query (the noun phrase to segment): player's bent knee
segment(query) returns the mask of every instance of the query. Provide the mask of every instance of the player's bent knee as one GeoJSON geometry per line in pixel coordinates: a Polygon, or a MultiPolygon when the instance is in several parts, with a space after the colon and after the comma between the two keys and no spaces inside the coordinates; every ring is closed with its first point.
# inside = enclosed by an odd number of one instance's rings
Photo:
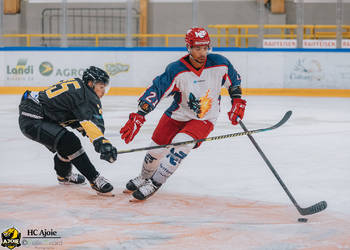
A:
{"type": "MultiPolygon", "coordinates": [[[[151,155],[151,157],[158,159],[162,158],[166,153],[167,155],[167,151],[169,151],[165,148],[158,148],[156,149],[148,150],[147,153],[147,155],[151,155]]],[[[151,146],[157,146],[160,145],[152,141],[150,145],[151,146]]]]}
{"type": "MultiPolygon", "coordinates": [[[[179,133],[173,138],[172,143],[176,143],[185,141],[189,141],[194,140],[194,138],[187,134],[183,133],[179,133]]],[[[185,152],[187,155],[195,145],[195,143],[188,143],[190,144],[186,144],[173,147],[176,148],[181,148],[182,151],[186,151],[185,152]]]]}
{"type": "Polygon", "coordinates": [[[74,133],[70,131],[66,131],[60,139],[57,145],[57,148],[58,156],[61,160],[65,159],[70,161],[76,158],[85,153],[84,149],[82,147],[80,140],[74,133]]]}

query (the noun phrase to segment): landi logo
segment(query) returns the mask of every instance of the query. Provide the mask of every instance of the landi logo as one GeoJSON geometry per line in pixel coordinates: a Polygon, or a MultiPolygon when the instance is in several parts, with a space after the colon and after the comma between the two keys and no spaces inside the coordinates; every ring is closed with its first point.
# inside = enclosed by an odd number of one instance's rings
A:
{"type": "Polygon", "coordinates": [[[40,74],[44,76],[48,76],[52,74],[53,70],[53,65],[49,62],[45,61],[47,62],[42,62],[39,66],[39,70],[40,74]]]}
{"type": "Polygon", "coordinates": [[[12,66],[7,65],[7,74],[10,75],[27,75],[32,74],[34,73],[33,66],[34,65],[27,65],[27,59],[20,59],[17,61],[17,65],[14,67],[10,67],[12,66]]]}
{"type": "Polygon", "coordinates": [[[15,228],[13,227],[8,229],[1,234],[2,241],[1,246],[6,247],[10,249],[21,246],[20,240],[21,238],[21,233],[15,228]]]}

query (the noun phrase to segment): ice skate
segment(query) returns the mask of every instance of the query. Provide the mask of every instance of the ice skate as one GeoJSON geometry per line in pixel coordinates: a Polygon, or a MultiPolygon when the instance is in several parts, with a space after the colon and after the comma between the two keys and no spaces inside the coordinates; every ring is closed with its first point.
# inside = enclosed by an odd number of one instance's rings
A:
{"type": "Polygon", "coordinates": [[[90,182],[91,187],[96,191],[98,195],[112,197],[115,195],[110,192],[113,190],[113,186],[103,177],[102,176],[98,176],[93,182],[90,182]]]}
{"type": "Polygon", "coordinates": [[[145,185],[147,182],[148,181],[140,176],[138,176],[133,179],[129,180],[130,181],[126,184],[126,188],[123,192],[123,193],[130,194],[135,191],[143,185],[145,185]]]}
{"type": "Polygon", "coordinates": [[[85,182],[85,177],[79,174],[73,173],[69,173],[66,177],[62,177],[58,175],[57,174],[57,179],[59,183],[59,184],[66,185],[76,185],[78,184],[83,185],[87,184],[85,182]]]}
{"type": "Polygon", "coordinates": [[[145,200],[154,194],[161,186],[161,184],[156,183],[150,179],[147,179],[145,184],[143,185],[138,189],[134,192],[132,194],[133,198],[129,200],[131,201],[129,202],[141,201],[145,200]]]}

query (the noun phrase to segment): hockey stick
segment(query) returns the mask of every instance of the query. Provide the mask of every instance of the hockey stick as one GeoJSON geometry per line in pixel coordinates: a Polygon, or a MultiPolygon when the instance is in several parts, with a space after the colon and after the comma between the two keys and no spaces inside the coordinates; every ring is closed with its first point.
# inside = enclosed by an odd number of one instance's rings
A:
{"type": "MultiPolygon", "coordinates": [[[[261,156],[276,178],[286,193],[289,198],[297,209],[300,214],[303,215],[308,215],[312,214],[317,213],[325,209],[326,209],[327,205],[326,201],[322,201],[315,204],[309,207],[305,208],[301,208],[296,201],[282,180],[279,175],[265,155],[253,137],[249,132],[247,135],[261,156]]],[[[245,132],[249,131],[248,130],[242,121],[238,118],[239,123],[245,132]]]]}
{"type": "Polygon", "coordinates": [[[274,125],[267,128],[258,129],[249,131],[233,133],[234,134],[229,134],[217,136],[210,137],[202,139],[186,141],[162,145],[153,146],[138,148],[118,151],[118,154],[121,154],[134,152],[148,150],[162,148],[173,146],[185,145],[187,144],[201,142],[206,141],[210,141],[223,139],[240,136],[249,135],[254,133],[258,133],[272,130],[277,128],[283,125],[290,117],[292,113],[292,111],[288,111],[279,122],[274,125]]]}

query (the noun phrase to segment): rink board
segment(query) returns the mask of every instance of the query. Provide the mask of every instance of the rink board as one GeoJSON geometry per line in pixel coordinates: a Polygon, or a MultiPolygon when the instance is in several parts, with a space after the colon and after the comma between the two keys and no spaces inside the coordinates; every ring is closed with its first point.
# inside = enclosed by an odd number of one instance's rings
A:
{"type": "MultiPolygon", "coordinates": [[[[19,48],[0,48],[0,68],[4,69],[0,77],[0,94],[21,94],[25,88],[42,89],[63,79],[81,77],[84,70],[92,64],[102,68],[110,74],[111,95],[138,95],[153,82],[154,77],[164,72],[168,64],[182,57],[188,52],[183,48],[64,48],[31,48],[21,47],[19,48]]],[[[212,53],[220,53],[229,59],[241,76],[241,85],[247,95],[317,96],[340,97],[350,97],[350,49],[254,49],[214,48],[212,53]]]]}
{"type": "MultiPolygon", "coordinates": [[[[259,88],[251,89],[247,89],[243,88],[242,91],[243,95],[281,96],[304,96],[327,97],[350,97],[350,90],[344,89],[257,89],[259,88]]],[[[142,94],[146,89],[145,87],[112,87],[109,91],[108,95],[117,96],[138,96],[142,94]]],[[[40,91],[45,89],[45,87],[0,87],[0,94],[20,94],[24,93],[27,89],[34,91],[40,91]]],[[[221,95],[228,95],[227,90],[222,88],[221,95]]]]}

